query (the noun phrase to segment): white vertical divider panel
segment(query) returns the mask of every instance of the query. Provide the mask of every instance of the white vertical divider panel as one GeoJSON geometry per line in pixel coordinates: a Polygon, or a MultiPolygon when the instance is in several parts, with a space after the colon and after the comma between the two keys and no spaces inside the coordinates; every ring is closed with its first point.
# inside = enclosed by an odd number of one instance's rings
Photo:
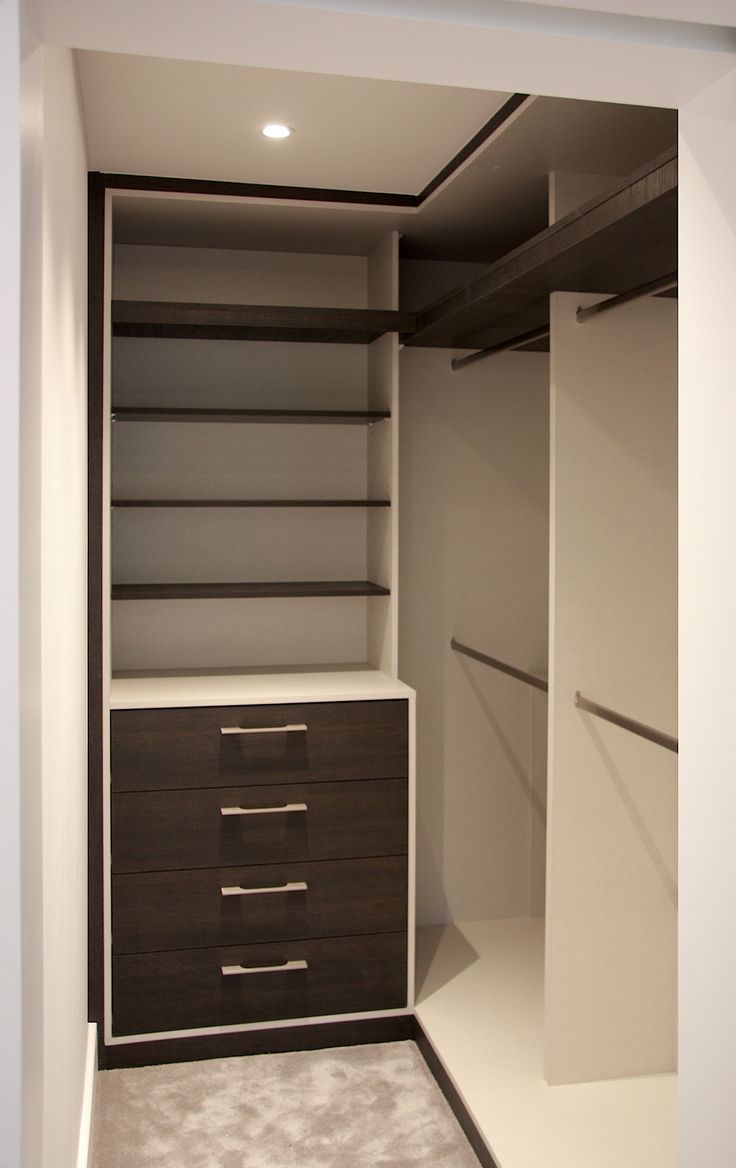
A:
{"type": "Polygon", "coordinates": [[[676,930],[676,757],[666,750],[574,708],[574,691],[669,733],[676,733],[676,301],[652,298],[633,302],[579,324],[575,308],[596,298],[562,293],[552,296],[551,373],[552,390],[550,711],[546,963],[546,1078],[554,1084],[669,1071],[675,1066],[676,930]]]}
{"type": "MultiPolygon", "coordinates": [[[[367,523],[367,558],[369,579],[389,589],[391,594],[385,598],[375,598],[368,603],[367,630],[368,662],[393,677],[397,674],[398,614],[398,341],[397,334],[385,334],[369,346],[367,409],[390,410],[391,419],[369,426],[367,460],[367,498],[390,498],[390,508],[369,508],[367,523]]],[[[399,235],[393,231],[368,257],[367,278],[368,308],[398,309],[398,283],[399,235]]]]}
{"type": "Polygon", "coordinates": [[[41,105],[40,51],[29,43],[21,71],[22,17],[31,25],[30,6],[13,0],[0,6],[0,146],[4,162],[0,174],[0,243],[3,259],[0,293],[0,369],[3,391],[0,401],[3,488],[0,511],[4,549],[0,585],[3,604],[0,622],[3,753],[0,870],[3,891],[0,905],[4,956],[0,973],[0,1025],[4,1039],[0,1063],[0,1124],[3,1134],[2,1159],[9,1168],[20,1166],[22,1144],[25,1155],[43,1154],[39,1107],[43,1105],[43,1080],[44,1000],[41,763],[37,718],[42,714],[40,688],[40,581],[33,578],[41,559],[27,527],[40,516],[40,464],[42,456],[39,425],[41,316],[33,296],[21,315],[21,298],[39,290],[42,270],[36,201],[31,183],[41,179],[41,135],[34,141],[33,111],[41,105]],[[19,589],[19,571],[29,579],[23,594],[19,589]],[[21,154],[21,130],[26,138],[21,154]],[[24,703],[18,702],[22,684],[24,703]]]}
{"type": "Polygon", "coordinates": [[[546,693],[532,688],[530,695],[532,707],[531,726],[530,799],[532,812],[531,817],[530,848],[530,916],[538,918],[545,916],[546,869],[547,784],[548,714],[548,699],[546,693]]]}
{"type": "Polygon", "coordinates": [[[736,486],[733,332],[736,303],[736,69],[680,112],[679,174],[680,254],[679,258],[680,348],[680,850],[679,1076],[681,1168],[729,1168],[736,1160],[736,1069],[736,809],[733,664],[736,653],[736,529],[732,518],[736,486]]]}

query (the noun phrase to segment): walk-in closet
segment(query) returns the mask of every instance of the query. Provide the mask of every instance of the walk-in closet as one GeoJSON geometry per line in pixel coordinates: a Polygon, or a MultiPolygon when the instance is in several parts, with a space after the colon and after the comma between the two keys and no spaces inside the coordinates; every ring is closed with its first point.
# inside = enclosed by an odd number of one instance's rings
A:
{"type": "MultiPolygon", "coordinates": [[[[487,1166],[534,1168],[673,1168],[676,939],[676,115],[670,111],[416,85],[413,189],[389,185],[395,161],[381,159],[381,185],[365,180],[369,171],[279,169],[250,183],[168,163],[154,170],[112,133],[105,112],[120,87],[156,85],[156,62],[80,53],[80,77],[96,171],[91,177],[90,458],[91,991],[103,1068],[414,1036],[487,1166]]],[[[391,99],[374,81],[377,111],[391,99]]]]}

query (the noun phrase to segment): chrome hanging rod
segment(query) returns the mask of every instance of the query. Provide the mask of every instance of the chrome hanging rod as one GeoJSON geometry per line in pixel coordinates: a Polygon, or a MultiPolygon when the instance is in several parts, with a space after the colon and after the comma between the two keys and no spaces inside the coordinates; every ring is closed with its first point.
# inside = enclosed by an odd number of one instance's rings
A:
{"type": "Polygon", "coordinates": [[[451,359],[451,370],[456,371],[466,366],[491,356],[518,348],[530,343],[547,338],[550,334],[550,329],[548,325],[541,328],[511,339],[498,345],[472,353],[466,356],[451,359]]]}
{"type": "Polygon", "coordinates": [[[654,295],[676,288],[678,284],[678,277],[676,272],[621,294],[609,298],[586,308],[578,307],[576,317],[578,323],[583,323],[594,316],[624,304],[642,297],[654,295]]]}
{"type": "Polygon", "coordinates": [[[548,682],[543,678],[535,674],[521,670],[511,665],[473,649],[451,638],[450,647],[456,651],[537,688],[548,693],[548,682]]]}
{"type": "Polygon", "coordinates": [[[578,708],[610,722],[669,750],[678,753],[678,739],[674,737],[589,700],[577,691],[574,698],[574,704],[578,708]]]}

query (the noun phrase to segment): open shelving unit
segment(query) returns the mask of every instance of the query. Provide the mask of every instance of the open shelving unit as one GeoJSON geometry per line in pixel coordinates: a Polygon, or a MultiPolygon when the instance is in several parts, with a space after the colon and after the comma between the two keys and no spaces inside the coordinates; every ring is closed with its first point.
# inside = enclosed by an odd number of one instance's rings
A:
{"type": "MultiPolygon", "coordinates": [[[[237,1038],[249,1050],[268,1045],[270,1029],[384,1024],[405,1031],[413,998],[413,905],[410,856],[413,846],[412,691],[396,679],[398,331],[413,327],[413,315],[398,312],[398,236],[392,233],[372,253],[346,256],[207,250],[209,286],[198,287],[197,260],[175,248],[115,245],[115,198],[107,194],[107,337],[100,388],[101,550],[101,666],[102,757],[92,832],[100,842],[92,915],[97,932],[91,994],[104,1021],[105,1059],[123,1062],[162,1046],[163,1058],[181,1041],[237,1038]],[[165,931],[165,907],[141,947],[139,881],[187,883],[194,868],[210,932],[165,931]],[[227,901],[232,927],[223,928],[220,870],[271,898],[255,870],[254,847],[271,865],[302,864],[304,896],[264,903],[262,926],[241,919],[242,902],[227,901]],[[221,982],[230,965],[221,947],[258,944],[260,978],[221,982]],[[152,749],[153,851],[144,862],[130,850],[152,815],[139,784],[143,755],[152,749]],[[186,951],[200,971],[162,988],[159,1012],[140,1013],[156,996],[163,951],[176,963],[186,951]],[[183,802],[202,806],[191,818],[197,840],[205,822],[211,827],[212,855],[186,851],[183,802]],[[309,948],[298,979],[286,975],[276,945],[309,948]],[[345,913],[343,853],[359,881],[359,911],[345,913]],[[202,303],[198,296],[238,297],[247,301],[279,296],[286,304],[202,303]],[[199,995],[200,976],[208,982],[206,1011],[183,1004],[186,991],[199,995]],[[193,731],[196,742],[183,748],[203,761],[190,774],[177,753],[193,731]],[[318,918],[319,887],[334,907],[318,918]],[[223,833],[223,800],[236,800],[223,833]],[[159,840],[170,829],[173,849],[163,850],[159,840]],[[375,973],[364,977],[359,949],[375,973]],[[126,903],[135,927],[125,933],[126,903]],[[188,300],[155,299],[156,291],[188,300]],[[240,285],[227,285],[236,269],[240,285]]],[[[251,964],[241,947],[232,953],[236,970],[251,964]]]]}
{"type": "MultiPolygon", "coordinates": [[[[366,307],[331,308],[329,282],[315,256],[312,282],[323,280],[317,298],[327,302],[303,305],[213,304],[116,297],[113,266],[111,425],[111,538],[112,670],[255,668],[285,666],[282,646],[271,655],[264,632],[269,625],[271,640],[290,643],[289,665],[324,667],[354,663],[395,670],[395,617],[396,375],[399,333],[414,328],[414,315],[395,308],[397,240],[393,237],[379,255],[362,261],[360,278],[379,267],[386,294],[378,307],[370,307],[367,287],[355,289],[354,299],[366,307]],[[203,642],[209,625],[215,628],[209,660],[203,642]],[[184,647],[188,637],[197,647],[189,658],[184,647]],[[259,602],[273,605],[267,616],[259,602]]],[[[125,270],[126,291],[136,290],[134,264],[125,270]]],[[[285,285],[283,297],[300,294],[285,285]]],[[[156,255],[165,266],[165,248],[156,255]]]]}

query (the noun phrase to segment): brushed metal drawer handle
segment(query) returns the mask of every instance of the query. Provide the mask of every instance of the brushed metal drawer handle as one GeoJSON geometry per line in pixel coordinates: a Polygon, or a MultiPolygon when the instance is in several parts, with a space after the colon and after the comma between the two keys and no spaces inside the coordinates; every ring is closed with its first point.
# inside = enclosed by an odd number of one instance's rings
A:
{"type": "Polygon", "coordinates": [[[235,965],[221,966],[222,976],[244,975],[262,973],[287,972],[297,970],[304,970],[308,969],[308,964],[306,960],[300,959],[287,961],[281,964],[264,966],[247,966],[235,965]]]}
{"type": "Polygon", "coordinates": [[[306,882],[302,881],[293,881],[280,886],[267,887],[247,888],[240,886],[225,886],[221,887],[221,896],[229,896],[256,895],[278,893],[300,892],[309,890],[306,882]]]}
{"type": "Polygon", "coordinates": [[[245,808],[237,806],[231,807],[220,807],[221,816],[233,816],[267,814],[276,814],[296,812],[305,812],[309,809],[306,803],[292,803],[279,806],[252,808],[245,808]]]}
{"type": "Polygon", "coordinates": [[[226,727],[220,727],[220,731],[221,735],[233,735],[256,734],[304,732],[308,729],[307,724],[288,724],[281,726],[245,728],[236,726],[226,727]]]}

